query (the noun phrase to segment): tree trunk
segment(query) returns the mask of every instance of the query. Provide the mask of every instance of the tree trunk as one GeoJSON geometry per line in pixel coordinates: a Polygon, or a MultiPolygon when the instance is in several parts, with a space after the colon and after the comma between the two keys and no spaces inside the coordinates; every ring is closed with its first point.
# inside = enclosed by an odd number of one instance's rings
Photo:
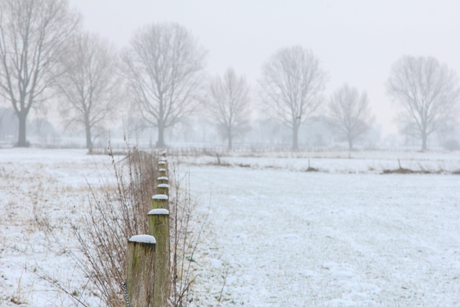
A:
{"type": "Polygon", "coordinates": [[[422,146],[421,150],[424,151],[427,149],[427,135],[423,130],[422,133],[422,146]]]}
{"type": "Polygon", "coordinates": [[[156,147],[159,148],[163,148],[165,147],[164,138],[164,126],[161,122],[158,126],[158,139],[156,143],[156,147]]]}
{"type": "Polygon", "coordinates": [[[348,138],[349,151],[353,150],[353,141],[351,137],[349,135],[348,138]]]}
{"type": "Polygon", "coordinates": [[[232,149],[232,134],[230,129],[228,129],[228,134],[227,132],[228,140],[228,149],[232,149]]]}
{"type": "Polygon", "coordinates": [[[298,135],[299,125],[294,125],[293,128],[293,144],[292,148],[293,150],[297,150],[298,148],[298,135]]]}
{"type": "Polygon", "coordinates": [[[86,136],[86,146],[91,152],[93,147],[93,146],[91,138],[91,127],[88,118],[85,118],[85,122],[86,136]]]}
{"type": "Polygon", "coordinates": [[[28,144],[26,140],[26,126],[27,120],[26,122],[27,116],[27,114],[25,114],[22,112],[18,114],[19,126],[18,142],[17,146],[20,147],[28,147],[28,144]]]}

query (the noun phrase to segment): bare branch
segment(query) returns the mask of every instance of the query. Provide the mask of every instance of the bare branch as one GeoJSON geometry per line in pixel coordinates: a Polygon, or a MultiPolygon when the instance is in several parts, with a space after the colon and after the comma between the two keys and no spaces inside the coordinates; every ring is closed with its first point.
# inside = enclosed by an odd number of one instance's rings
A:
{"type": "Polygon", "coordinates": [[[164,129],[173,126],[194,111],[199,101],[201,93],[203,76],[201,72],[204,66],[204,60],[206,53],[198,44],[197,40],[183,27],[175,23],[169,24],[155,24],[138,29],[132,39],[130,48],[123,53],[124,73],[128,80],[133,97],[133,101],[145,120],[158,128],[159,133],[157,147],[164,147],[164,129]]]}
{"type": "Polygon", "coordinates": [[[401,110],[397,118],[402,132],[422,139],[422,150],[427,149],[427,139],[432,133],[456,124],[456,118],[459,112],[459,107],[460,89],[456,75],[453,70],[448,69],[447,65],[441,64],[433,57],[420,57],[404,56],[393,65],[390,76],[387,82],[387,93],[393,100],[397,102],[401,110]]]}
{"type": "Polygon", "coordinates": [[[37,107],[48,98],[45,94],[54,83],[56,78],[60,73],[57,67],[57,63],[62,54],[66,52],[66,43],[70,34],[78,28],[80,19],[77,13],[69,11],[67,0],[1,0],[0,6],[0,95],[11,102],[19,120],[19,133],[18,146],[26,146],[26,118],[32,106],[37,107]]]}
{"type": "Polygon", "coordinates": [[[228,148],[232,149],[232,142],[233,138],[247,131],[248,127],[247,121],[248,117],[250,104],[249,93],[249,87],[246,81],[243,77],[237,77],[233,69],[229,68],[226,72],[223,79],[217,76],[212,79],[208,87],[208,93],[206,109],[218,126],[228,140],[228,148]]]}
{"type": "Polygon", "coordinates": [[[369,129],[374,119],[370,112],[368,99],[366,93],[364,92],[360,95],[356,88],[350,88],[346,83],[342,87],[337,90],[331,98],[328,107],[328,114],[331,119],[331,123],[341,136],[345,138],[348,142],[350,151],[353,148],[353,144],[355,140],[369,129]]]}
{"type": "Polygon", "coordinates": [[[70,48],[72,52],[62,55],[60,63],[64,72],[57,82],[58,91],[67,103],[60,105],[60,110],[65,120],[80,123],[86,131],[87,148],[92,148],[92,129],[101,125],[113,118],[117,109],[124,97],[122,79],[116,71],[116,54],[109,43],[95,35],[85,33],[74,35],[70,44],[70,48]]]}
{"type": "Polygon", "coordinates": [[[287,126],[293,129],[293,149],[298,149],[298,132],[299,126],[313,114],[318,108],[322,101],[320,94],[324,89],[326,78],[325,74],[319,67],[319,61],[310,50],[307,50],[300,46],[296,46],[291,48],[285,48],[280,50],[271,57],[264,65],[262,69],[262,78],[259,83],[261,87],[261,97],[269,115],[278,120],[287,126]]]}

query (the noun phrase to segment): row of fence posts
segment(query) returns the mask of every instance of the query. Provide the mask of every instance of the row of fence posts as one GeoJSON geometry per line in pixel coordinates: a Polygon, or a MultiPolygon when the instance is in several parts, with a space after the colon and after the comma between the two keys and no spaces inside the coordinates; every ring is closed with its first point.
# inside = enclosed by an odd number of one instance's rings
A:
{"type": "Polygon", "coordinates": [[[157,194],[152,197],[152,210],[148,213],[149,229],[149,235],[135,235],[128,240],[127,263],[127,277],[126,282],[128,307],[164,307],[168,306],[170,273],[170,245],[169,222],[169,196],[168,173],[168,164],[166,152],[162,152],[158,162],[159,176],[157,179],[157,194]]]}

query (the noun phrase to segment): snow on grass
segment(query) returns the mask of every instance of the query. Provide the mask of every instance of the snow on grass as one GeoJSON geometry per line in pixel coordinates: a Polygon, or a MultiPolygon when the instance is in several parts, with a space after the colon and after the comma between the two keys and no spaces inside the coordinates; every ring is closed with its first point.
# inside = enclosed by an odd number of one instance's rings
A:
{"type": "MultiPolygon", "coordinates": [[[[460,306],[460,176],[450,175],[395,174],[379,175],[384,168],[393,169],[398,167],[398,158],[404,168],[442,168],[450,171],[460,168],[458,153],[434,153],[352,152],[352,159],[348,159],[348,152],[281,153],[221,157],[222,162],[250,167],[229,167],[205,166],[216,161],[216,157],[179,158],[189,164],[192,196],[199,201],[202,215],[209,214],[213,235],[207,237],[192,260],[198,264],[200,275],[194,297],[193,306],[350,306],[460,306]],[[300,172],[308,167],[308,158],[312,166],[321,170],[317,173],[300,172]]],[[[34,210],[47,215],[62,237],[66,236],[66,216],[78,220],[85,207],[84,199],[89,193],[88,182],[97,190],[102,178],[110,178],[112,169],[109,156],[87,156],[85,150],[53,150],[12,148],[0,150],[0,306],[15,306],[19,303],[29,306],[70,306],[69,299],[53,291],[49,284],[39,279],[33,271],[43,268],[65,282],[78,296],[85,276],[79,276],[66,249],[74,246],[71,241],[66,248],[48,242],[34,221],[34,210]]],[[[170,166],[177,159],[170,156],[170,166]]],[[[93,306],[99,302],[94,298],[93,306]]]]}
{"type": "Polygon", "coordinates": [[[264,170],[241,168],[191,167],[191,192],[205,204],[212,197],[210,217],[217,240],[216,246],[222,261],[228,263],[232,272],[227,278],[231,278],[224,291],[228,299],[222,306],[232,306],[231,301],[251,306],[455,306],[460,304],[460,177],[452,175],[394,175],[326,173],[295,173],[283,170],[264,170]]]}
{"type": "MultiPolygon", "coordinates": [[[[309,166],[317,169],[321,172],[338,173],[381,173],[385,169],[395,169],[399,168],[398,158],[402,167],[418,171],[427,170],[433,172],[452,172],[460,169],[460,161],[458,152],[396,152],[374,151],[357,151],[350,154],[346,151],[330,152],[233,152],[226,156],[220,156],[221,164],[223,166],[245,167],[259,169],[281,169],[295,171],[306,171],[309,166]]],[[[182,162],[198,165],[204,165],[217,164],[217,158],[214,156],[202,156],[197,158],[193,157],[179,157],[182,162]]]]}
{"type": "MultiPolygon", "coordinates": [[[[110,158],[106,156],[87,156],[85,150],[53,150],[12,148],[14,149],[0,149],[0,306],[14,306],[21,304],[32,306],[69,306],[70,302],[66,297],[59,294],[47,283],[37,277],[42,268],[53,277],[65,283],[64,286],[74,289],[76,295],[81,291],[79,283],[84,281],[75,268],[67,253],[66,249],[47,241],[45,235],[39,230],[35,220],[35,213],[42,213],[49,217],[58,234],[68,242],[65,221],[67,216],[79,220],[79,214],[84,208],[84,200],[89,194],[88,182],[95,188],[101,184],[101,178],[111,174],[110,158]]],[[[68,248],[74,248],[73,243],[69,242],[68,248]]]]}

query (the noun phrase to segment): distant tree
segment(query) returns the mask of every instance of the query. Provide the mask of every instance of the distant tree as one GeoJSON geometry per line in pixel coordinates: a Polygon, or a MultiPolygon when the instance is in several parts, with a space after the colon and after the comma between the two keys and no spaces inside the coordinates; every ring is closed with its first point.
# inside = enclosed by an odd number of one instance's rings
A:
{"type": "Polygon", "coordinates": [[[328,114],[330,118],[330,122],[337,132],[348,141],[349,149],[353,149],[353,142],[370,128],[374,119],[370,111],[368,98],[366,93],[364,92],[360,95],[357,89],[345,84],[335,92],[330,99],[328,107],[328,114]]]}
{"type": "Polygon", "coordinates": [[[155,24],[138,29],[131,41],[130,48],[123,53],[124,71],[130,86],[134,102],[145,120],[158,129],[158,139],[156,147],[165,147],[164,134],[165,129],[173,126],[194,111],[200,99],[203,81],[202,71],[205,65],[204,61],[206,53],[189,31],[175,22],[165,24],[155,24]]]}
{"type": "Polygon", "coordinates": [[[459,110],[459,104],[460,90],[457,77],[454,71],[449,69],[446,64],[440,64],[434,57],[422,57],[404,56],[393,65],[391,71],[390,76],[387,82],[387,90],[388,94],[393,100],[397,102],[401,110],[397,118],[402,132],[411,135],[418,137],[422,140],[422,150],[427,150],[427,138],[433,133],[454,124],[459,110]]]}
{"type": "Polygon", "coordinates": [[[122,85],[122,81],[116,70],[117,55],[113,50],[109,43],[95,35],[83,33],[74,36],[71,45],[72,52],[65,54],[61,57],[61,62],[64,72],[57,82],[59,91],[66,103],[60,105],[60,112],[66,121],[67,125],[77,124],[85,129],[86,135],[86,147],[91,150],[93,146],[93,129],[103,127],[105,123],[113,117],[119,105],[123,98],[122,85]]]}
{"type": "Polygon", "coordinates": [[[232,142],[233,138],[248,130],[248,125],[247,123],[250,104],[249,87],[245,79],[237,76],[232,68],[229,68],[224,75],[223,79],[218,76],[212,79],[209,85],[208,94],[207,108],[212,118],[224,135],[228,142],[228,148],[232,149],[232,142]]]}
{"type": "Polygon", "coordinates": [[[260,81],[261,91],[261,98],[269,114],[274,118],[280,121],[288,127],[292,129],[293,134],[292,149],[298,149],[298,133],[300,125],[316,111],[322,101],[319,96],[324,88],[326,79],[325,74],[320,68],[318,59],[313,55],[312,51],[305,49],[299,45],[294,47],[281,49],[277,52],[263,65],[262,72],[262,77],[260,81]]]}
{"type": "Polygon", "coordinates": [[[26,134],[27,117],[32,107],[36,107],[47,98],[44,94],[54,84],[59,71],[55,67],[62,53],[66,53],[65,46],[70,35],[75,31],[79,24],[79,16],[68,9],[68,1],[64,0],[0,0],[0,95],[10,101],[17,116],[19,122],[18,147],[27,147],[26,134]]]}

